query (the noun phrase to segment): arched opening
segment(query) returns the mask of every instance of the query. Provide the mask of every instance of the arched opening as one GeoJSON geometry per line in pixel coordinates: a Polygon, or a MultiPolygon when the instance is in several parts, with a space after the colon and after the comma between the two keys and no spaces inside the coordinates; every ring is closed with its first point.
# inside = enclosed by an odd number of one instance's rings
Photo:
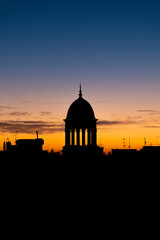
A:
{"type": "Polygon", "coordinates": [[[88,145],[87,130],[86,128],[85,131],[85,146],[88,145]]]}
{"type": "Polygon", "coordinates": [[[77,131],[75,129],[75,147],[77,144],[77,131]]]}
{"type": "Polygon", "coordinates": [[[82,146],[82,129],[80,129],[80,146],[82,146]]]}

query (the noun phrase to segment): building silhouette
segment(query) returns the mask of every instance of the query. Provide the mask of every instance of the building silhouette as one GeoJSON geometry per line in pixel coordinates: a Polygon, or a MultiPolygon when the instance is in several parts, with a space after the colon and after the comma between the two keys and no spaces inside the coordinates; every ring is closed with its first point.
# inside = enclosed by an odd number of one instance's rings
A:
{"type": "Polygon", "coordinates": [[[13,158],[18,159],[22,159],[20,160],[26,159],[30,160],[43,158],[47,156],[47,152],[42,149],[44,142],[45,141],[41,138],[38,138],[38,133],[36,139],[20,139],[16,140],[16,144],[14,145],[11,144],[11,141],[4,142],[3,145],[3,155],[1,152],[1,156],[6,157],[4,158],[11,159],[13,158]]]}
{"type": "Polygon", "coordinates": [[[19,152],[26,152],[37,153],[41,153],[42,151],[42,147],[44,143],[44,140],[40,138],[36,139],[20,139],[16,141],[16,145],[18,153],[19,152]]]}
{"type": "Polygon", "coordinates": [[[38,132],[36,132],[38,138],[34,139],[20,139],[16,140],[16,144],[12,145],[10,141],[4,142],[3,147],[3,151],[0,151],[0,159],[4,159],[35,160],[80,160],[83,162],[85,160],[112,160],[118,163],[124,161],[132,163],[136,160],[141,160],[138,164],[149,159],[149,161],[154,160],[160,160],[160,146],[146,146],[146,140],[145,145],[141,150],[133,149],[124,149],[112,149],[109,155],[105,155],[103,152],[103,148],[98,146],[97,145],[97,123],[98,119],[96,119],[92,106],[83,98],[83,96],[80,84],[79,96],[70,106],[67,113],[66,119],[64,119],[65,125],[65,146],[63,147],[63,151],[54,153],[53,149],[50,154],[48,151],[43,151],[44,140],[38,137],[38,132]]]}
{"type": "Polygon", "coordinates": [[[16,145],[12,145],[10,141],[4,142],[3,146],[3,150],[7,152],[20,152],[25,154],[32,153],[41,153],[42,151],[42,147],[44,143],[44,140],[42,138],[38,138],[38,134],[36,139],[20,139],[16,140],[16,145]]]}
{"type": "Polygon", "coordinates": [[[63,151],[64,157],[68,158],[69,157],[74,158],[74,157],[78,158],[87,157],[93,158],[94,157],[99,157],[103,155],[103,148],[100,148],[97,144],[97,123],[98,119],[95,118],[94,112],[91,106],[82,96],[82,93],[81,86],[80,84],[79,97],[70,105],[65,122],[65,145],[63,149],[63,151]]]}

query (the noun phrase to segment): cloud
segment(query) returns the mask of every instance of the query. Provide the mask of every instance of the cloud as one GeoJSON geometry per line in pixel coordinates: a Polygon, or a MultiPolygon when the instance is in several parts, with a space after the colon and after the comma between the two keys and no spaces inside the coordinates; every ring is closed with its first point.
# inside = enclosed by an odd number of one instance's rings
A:
{"type": "MultiPolygon", "coordinates": [[[[23,121],[23,122],[23,123],[28,124],[38,124],[47,123],[51,123],[51,122],[37,121],[23,121]]],[[[16,122],[20,122],[21,124],[22,121],[16,121],[16,122]]],[[[10,121],[13,122],[15,121],[10,121]]]]}
{"type": "Polygon", "coordinates": [[[108,126],[113,125],[122,125],[135,124],[139,122],[135,121],[132,121],[134,120],[126,119],[128,120],[114,121],[110,121],[106,120],[98,121],[97,124],[100,125],[104,125],[108,126]]]}
{"type": "Polygon", "coordinates": [[[8,115],[13,116],[24,116],[28,115],[28,112],[10,112],[12,113],[8,113],[8,115]]]}
{"type": "Polygon", "coordinates": [[[142,110],[137,110],[137,112],[142,113],[156,114],[160,112],[158,110],[144,109],[140,109],[142,110]]]}
{"type": "Polygon", "coordinates": [[[149,126],[144,126],[144,128],[160,128],[160,126],[156,126],[153,125],[149,126]]]}
{"type": "Polygon", "coordinates": [[[43,111],[39,113],[43,116],[45,116],[48,115],[46,116],[53,114],[51,112],[43,111]]]}
{"type": "Polygon", "coordinates": [[[101,120],[97,122],[98,125],[103,127],[112,126],[117,126],[138,125],[139,127],[146,128],[152,128],[159,129],[160,127],[160,121],[156,119],[144,119],[139,116],[132,117],[128,116],[128,118],[123,120],[124,119],[120,120],[112,120],[114,121],[102,120],[101,122],[101,120]]]}
{"type": "Polygon", "coordinates": [[[24,116],[29,115],[27,116],[32,115],[28,112],[22,112],[17,111],[13,112],[6,112],[0,113],[0,116],[12,116],[17,117],[24,116]]]}
{"type": "Polygon", "coordinates": [[[18,109],[16,107],[4,106],[0,106],[0,110],[9,109],[18,109]]]}
{"type": "Polygon", "coordinates": [[[111,121],[105,120],[101,120],[97,122],[97,125],[118,125],[122,122],[118,121],[111,121]]]}
{"type": "Polygon", "coordinates": [[[44,105],[49,104],[61,104],[65,102],[62,101],[48,101],[44,102],[46,101],[42,102],[37,102],[39,101],[35,102],[37,101],[31,101],[26,100],[18,102],[21,104],[40,104],[41,105],[46,104],[44,105]]]}
{"type": "Polygon", "coordinates": [[[57,132],[64,131],[64,124],[60,123],[56,123],[41,121],[6,121],[2,122],[1,120],[0,125],[1,132],[15,133],[16,132],[28,134],[32,134],[36,131],[39,131],[40,134],[47,134],[57,132]]]}

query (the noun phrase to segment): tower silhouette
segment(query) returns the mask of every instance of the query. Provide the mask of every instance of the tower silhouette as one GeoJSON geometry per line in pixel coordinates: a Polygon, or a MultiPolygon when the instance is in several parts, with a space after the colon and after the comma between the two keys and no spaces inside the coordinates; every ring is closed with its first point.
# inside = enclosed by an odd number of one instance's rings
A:
{"type": "Polygon", "coordinates": [[[103,151],[103,149],[98,147],[97,144],[97,128],[96,124],[98,119],[95,118],[94,112],[91,106],[82,96],[83,96],[81,86],[80,84],[79,95],[79,97],[70,105],[65,122],[65,146],[63,150],[64,155],[78,154],[85,155],[90,155],[94,152],[99,152],[101,149],[101,154],[103,151]]]}

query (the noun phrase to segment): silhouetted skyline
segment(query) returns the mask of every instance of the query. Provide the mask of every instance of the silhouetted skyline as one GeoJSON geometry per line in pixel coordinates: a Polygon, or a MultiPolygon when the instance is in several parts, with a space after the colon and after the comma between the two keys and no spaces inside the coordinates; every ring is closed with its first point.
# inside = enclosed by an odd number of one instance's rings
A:
{"type": "Polygon", "coordinates": [[[81,85],[80,83],[79,96],[69,107],[65,121],[65,145],[61,151],[55,153],[52,148],[51,152],[43,150],[44,140],[41,138],[39,138],[39,134],[37,130],[36,133],[37,139],[20,139],[16,140],[16,144],[14,145],[8,140],[3,142],[3,151],[0,151],[0,159],[5,159],[9,160],[13,159],[22,160],[30,160],[34,162],[38,160],[64,160],[83,161],[101,160],[126,161],[132,163],[132,159],[134,161],[141,160],[142,165],[144,160],[158,160],[160,156],[160,146],[146,146],[146,139],[144,140],[144,144],[143,148],[139,151],[136,149],[131,149],[129,140],[129,149],[125,149],[126,145],[125,138],[123,138],[123,149],[113,149],[107,154],[104,153],[104,148],[97,145],[97,123],[98,119],[95,118],[94,110],[93,109],[89,102],[84,99],[82,92],[81,85]]]}
{"type": "Polygon", "coordinates": [[[160,144],[160,73],[159,62],[160,48],[159,44],[160,40],[160,0],[81,0],[29,1],[9,0],[1,2],[0,9],[0,87],[0,150],[3,150],[3,142],[7,137],[14,143],[16,139],[33,138],[37,130],[45,141],[44,149],[61,150],[65,144],[64,131],[65,125],[61,119],[65,119],[68,107],[77,96],[77,89],[81,81],[84,97],[90,102],[98,119],[97,127],[98,131],[97,144],[103,147],[106,153],[113,148],[123,148],[124,138],[127,149],[130,143],[131,148],[141,149],[146,138],[147,146],[155,146],[160,144]]]}

